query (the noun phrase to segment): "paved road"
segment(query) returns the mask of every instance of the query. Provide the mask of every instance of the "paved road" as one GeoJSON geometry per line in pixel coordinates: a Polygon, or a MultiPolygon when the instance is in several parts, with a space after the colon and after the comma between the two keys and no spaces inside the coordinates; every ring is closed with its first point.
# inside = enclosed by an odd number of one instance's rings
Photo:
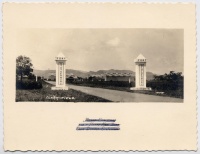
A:
{"type": "MultiPolygon", "coordinates": [[[[101,88],[97,88],[81,86],[71,85],[67,85],[68,87],[72,89],[81,91],[88,94],[96,96],[110,100],[114,102],[183,102],[183,99],[169,97],[159,96],[143,94],[138,93],[134,93],[122,91],[106,89],[101,88]]],[[[50,81],[46,81],[49,83],[55,85],[55,82],[50,81]]]]}

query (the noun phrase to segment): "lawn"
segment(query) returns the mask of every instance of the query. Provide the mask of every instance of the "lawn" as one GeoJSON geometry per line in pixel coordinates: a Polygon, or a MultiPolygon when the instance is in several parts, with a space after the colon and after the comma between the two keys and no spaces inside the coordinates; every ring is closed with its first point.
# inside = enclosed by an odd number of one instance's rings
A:
{"type": "Polygon", "coordinates": [[[52,85],[45,82],[42,82],[43,88],[41,89],[23,90],[16,89],[16,102],[30,101],[39,102],[78,102],[110,102],[112,101],[108,100],[98,97],[91,95],[86,94],[82,92],[76,90],[70,89],[66,91],[60,90],[54,90],[56,91],[51,90],[52,85]]]}

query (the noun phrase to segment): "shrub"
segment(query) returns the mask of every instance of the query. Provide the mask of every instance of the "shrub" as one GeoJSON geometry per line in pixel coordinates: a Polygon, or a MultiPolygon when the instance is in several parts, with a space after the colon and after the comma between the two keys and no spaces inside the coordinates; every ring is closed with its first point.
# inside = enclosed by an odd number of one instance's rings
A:
{"type": "Polygon", "coordinates": [[[21,81],[17,80],[16,83],[16,89],[41,89],[42,87],[42,82],[41,81],[37,81],[37,82],[33,80],[29,80],[21,81]]]}
{"type": "Polygon", "coordinates": [[[147,82],[147,87],[151,87],[153,90],[157,91],[161,91],[165,92],[166,95],[174,97],[183,98],[184,96],[183,97],[184,91],[183,80],[175,81],[158,81],[152,80],[147,82]]]}

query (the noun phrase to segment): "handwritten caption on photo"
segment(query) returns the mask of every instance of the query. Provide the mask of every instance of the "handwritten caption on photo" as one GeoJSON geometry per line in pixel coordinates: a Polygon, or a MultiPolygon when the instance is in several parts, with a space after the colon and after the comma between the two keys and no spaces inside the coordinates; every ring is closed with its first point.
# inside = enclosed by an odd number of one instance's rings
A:
{"type": "Polygon", "coordinates": [[[75,97],[68,97],[62,96],[64,97],[58,97],[54,95],[52,96],[46,96],[46,99],[53,100],[75,100],[75,97]]]}

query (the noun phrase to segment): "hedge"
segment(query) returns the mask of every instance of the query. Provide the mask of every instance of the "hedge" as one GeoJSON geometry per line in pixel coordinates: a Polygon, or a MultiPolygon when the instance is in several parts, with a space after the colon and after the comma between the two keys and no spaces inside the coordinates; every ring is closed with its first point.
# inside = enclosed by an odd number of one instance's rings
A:
{"type": "Polygon", "coordinates": [[[34,80],[27,80],[23,81],[17,80],[16,83],[16,89],[41,89],[42,87],[42,82],[41,81],[37,81],[37,82],[34,80]]]}

